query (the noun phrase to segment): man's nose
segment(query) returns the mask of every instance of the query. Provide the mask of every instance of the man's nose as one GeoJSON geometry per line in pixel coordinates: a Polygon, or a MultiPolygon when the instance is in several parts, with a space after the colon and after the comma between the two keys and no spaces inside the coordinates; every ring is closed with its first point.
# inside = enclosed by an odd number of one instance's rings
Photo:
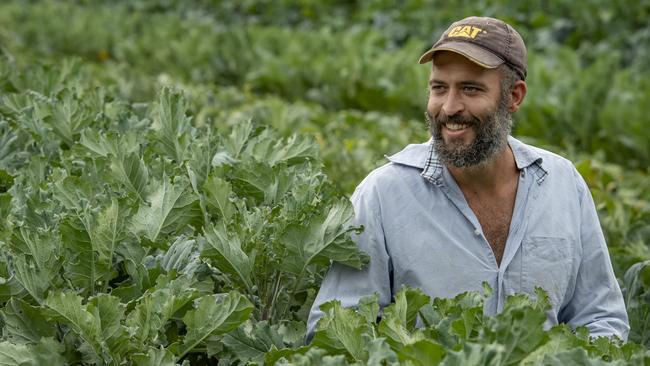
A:
{"type": "Polygon", "coordinates": [[[464,110],[464,105],[460,97],[457,92],[450,91],[446,96],[446,98],[442,106],[442,112],[449,116],[458,114],[464,110]]]}

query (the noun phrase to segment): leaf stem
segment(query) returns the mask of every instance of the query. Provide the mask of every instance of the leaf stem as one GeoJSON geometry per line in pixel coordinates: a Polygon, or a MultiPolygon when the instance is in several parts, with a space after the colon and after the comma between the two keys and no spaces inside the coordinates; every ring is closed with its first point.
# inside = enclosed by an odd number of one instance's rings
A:
{"type": "Polygon", "coordinates": [[[269,323],[272,324],[274,319],[273,313],[275,306],[275,304],[278,298],[280,290],[280,285],[282,276],[282,272],[278,273],[276,281],[272,295],[271,302],[269,308],[269,323]]]}

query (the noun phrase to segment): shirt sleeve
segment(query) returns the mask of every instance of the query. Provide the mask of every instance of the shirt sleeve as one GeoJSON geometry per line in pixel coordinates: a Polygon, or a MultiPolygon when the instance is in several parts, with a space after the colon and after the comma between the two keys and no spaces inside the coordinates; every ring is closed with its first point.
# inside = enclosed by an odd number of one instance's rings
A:
{"type": "Polygon", "coordinates": [[[559,314],[560,320],[574,327],[586,325],[592,337],[607,336],[617,336],[626,342],[630,327],[623,297],[618,283],[614,274],[608,251],[598,218],[593,199],[585,182],[576,170],[575,172],[580,198],[580,213],[581,217],[580,232],[580,240],[582,247],[582,257],[579,265],[574,292],[572,298],[559,314]]]}
{"type": "Polygon", "coordinates": [[[351,199],[355,212],[354,226],[363,226],[363,232],[357,235],[353,235],[353,239],[362,251],[367,253],[370,258],[370,263],[360,270],[337,263],[333,263],[323,282],[310,312],[307,324],[307,342],[311,341],[317,322],[324,315],[319,306],[331,300],[340,300],[343,307],[356,307],[361,298],[375,293],[379,294],[379,304],[382,309],[391,302],[392,295],[391,284],[391,267],[390,258],[385,247],[385,238],[379,214],[379,205],[377,197],[373,189],[362,183],[357,189],[351,199]]]}

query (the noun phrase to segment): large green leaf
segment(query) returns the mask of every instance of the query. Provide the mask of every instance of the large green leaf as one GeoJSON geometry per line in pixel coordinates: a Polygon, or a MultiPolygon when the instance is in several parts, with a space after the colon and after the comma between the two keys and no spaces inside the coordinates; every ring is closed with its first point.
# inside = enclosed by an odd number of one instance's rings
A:
{"type": "Polygon", "coordinates": [[[185,231],[188,225],[196,225],[202,221],[201,211],[198,202],[198,197],[189,190],[189,184],[186,179],[178,179],[170,183],[168,179],[165,175],[162,180],[154,183],[154,192],[147,197],[148,204],[140,204],[138,211],[132,218],[132,229],[134,233],[143,235],[152,242],[156,242],[161,234],[164,235],[176,232],[179,233],[185,231]]]}
{"type": "Polygon", "coordinates": [[[14,232],[8,244],[9,248],[14,255],[22,254],[30,257],[39,269],[50,268],[60,259],[56,258],[60,255],[60,238],[56,235],[56,231],[41,232],[31,231],[24,227],[22,227],[14,231],[14,232]]]}
{"type": "Polygon", "coordinates": [[[338,353],[345,351],[353,359],[359,361],[364,361],[368,359],[368,352],[363,335],[365,333],[372,334],[372,327],[367,323],[365,318],[357,313],[352,309],[342,307],[340,301],[337,300],[321,305],[321,308],[326,315],[318,322],[316,331],[312,340],[312,345],[331,351],[338,353]]]}
{"type": "Polygon", "coordinates": [[[99,317],[102,339],[109,352],[112,356],[113,362],[118,363],[125,358],[131,349],[129,330],[121,323],[127,306],[121,303],[119,298],[106,294],[101,294],[88,300],[87,310],[96,317],[99,317]]]}
{"type": "Polygon", "coordinates": [[[234,184],[237,188],[237,193],[241,196],[250,196],[265,204],[273,204],[278,202],[286,194],[290,187],[292,182],[294,172],[282,167],[271,167],[267,162],[246,162],[248,163],[238,165],[237,169],[233,172],[234,184]]]}
{"type": "Polygon", "coordinates": [[[198,292],[193,286],[193,281],[191,277],[184,276],[174,279],[170,279],[166,276],[159,276],[156,286],[143,295],[138,301],[133,311],[130,312],[125,323],[132,329],[132,337],[139,344],[149,345],[157,347],[161,341],[159,333],[163,332],[167,323],[175,313],[198,296],[198,292]]]}
{"type": "Polygon", "coordinates": [[[252,278],[253,264],[247,255],[242,249],[239,237],[235,235],[228,235],[228,232],[222,222],[216,226],[212,225],[205,228],[206,247],[200,255],[212,259],[220,271],[233,275],[236,281],[242,283],[249,291],[252,287],[252,278]]]}
{"type": "Polygon", "coordinates": [[[110,363],[113,359],[104,351],[108,351],[103,343],[101,318],[100,320],[100,314],[88,311],[87,306],[82,304],[82,298],[74,293],[57,291],[49,295],[45,301],[44,305],[47,309],[46,313],[51,318],[67,325],[83,342],[83,346],[79,350],[84,354],[84,358],[95,363],[110,363]]]}
{"type": "Polygon", "coordinates": [[[499,366],[505,364],[503,354],[505,351],[503,346],[499,344],[493,343],[477,344],[468,342],[463,345],[462,349],[453,351],[449,351],[443,361],[440,365],[445,366],[499,366]]]}
{"type": "Polygon", "coordinates": [[[550,306],[547,294],[537,287],[536,292],[538,298],[534,301],[522,294],[511,296],[507,298],[503,311],[494,318],[490,318],[481,338],[485,343],[496,342],[504,345],[503,360],[508,364],[515,364],[519,362],[536,349],[546,343],[549,338],[548,334],[542,329],[547,317],[546,312],[550,306]]]}
{"type": "Polygon", "coordinates": [[[242,362],[247,362],[252,361],[262,365],[265,357],[265,354],[273,349],[280,349],[285,347],[281,336],[278,332],[277,327],[269,325],[267,321],[261,321],[248,326],[245,324],[222,337],[222,343],[234,354],[236,358],[242,362]]]}
{"type": "Polygon", "coordinates": [[[231,133],[227,138],[223,140],[224,147],[226,148],[228,154],[234,158],[238,158],[249,137],[253,131],[253,122],[249,119],[236,124],[232,129],[231,133]]]}
{"type": "Polygon", "coordinates": [[[22,300],[15,298],[11,298],[6,304],[2,312],[2,317],[4,322],[3,335],[5,339],[9,340],[13,343],[29,343],[33,344],[38,343],[44,337],[54,337],[56,329],[52,323],[47,322],[41,313],[41,309],[30,305],[22,300]]]}
{"type": "MultiPolygon", "coordinates": [[[[64,264],[65,271],[64,275],[73,284],[87,294],[92,294],[96,293],[98,287],[103,287],[114,276],[112,263],[109,257],[103,256],[99,249],[94,246],[100,243],[91,237],[92,227],[89,221],[85,225],[73,220],[68,220],[60,224],[60,229],[64,245],[68,254],[64,264]]],[[[92,218],[86,217],[87,221],[92,218]]],[[[109,249],[105,247],[101,249],[109,249]]]]}
{"type": "Polygon", "coordinates": [[[206,202],[209,208],[217,213],[219,218],[221,218],[224,222],[228,222],[234,212],[234,207],[230,201],[230,197],[232,193],[232,189],[229,183],[225,180],[215,175],[210,175],[203,186],[205,193],[206,202]]]}
{"type": "Polygon", "coordinates": [[[169,88],[163,88],[155,105],[155,110],[152,127],[156,133],[156,137],[159,143],[160,151],[178,163],[182,162],[186,159],[191,141],[190,131],[192,126],[190,124],[191,118],[186,115],[188,107],[186,101],[181,93],[176,92],[169,88]]]}
{"type": "Polygon", "coordinates": [[[208,295],[198,299],[196,309],[187,312],[187,314],[182,318],[187,327],[187,333],[183,342],[179,349],[179,357],[181,357],[199,345],[211,336],[226,333],[233,330],[247,320],[253,309],[253,305],[243,296],[236,292],[231,292],[226,294],[212,295],[208,295]]]}
{"type": "Polygon", "coordinates": [[[419,309],[430,302],[430,298],[418,289],[404,288],[396,294],[394,303],[385,308],[382,315],[382,319],[378,327],[379,334],[386,337],[390,344],[396,349],[400,349],[404,346],[415,343],[425,338],[424,334],[418,331],[414,331],[415,322],[419,309]]]}
{"type": "Polygon", "coordinates": [[[0,342],[0,365],[7,366],[38,366],[45,365],[60,366],[69,365],[62,355],[64,349],[63,345],[50,338],[43,338],[38,343],[33,345],[19,344],[15,344],[8,342],[0,342]]]}
{"type": "Polygon", "coordinates": [[[31,296],[39,302],[42,302],[48,289],[52,286],[53,281],[58,280],[58,271],[60,267],[55,261],[52,267],[38,268],[32,260],[22,255],[16,255],[13,260],[14,272],[15,278],[31,296]]]}
{"type": "Polygon", "coordinates": [[[292,135],[289,139],[278,140],[272,135],[271,130],[265,130],[262,134],[250,140],[246,150],[246,154],[252,156],[255,160],[267,162],[270,166],[274,166],[279,163],[284,162],[291,163],[295,161],[303,161],[309,159],[315,159],[318,155],[318,145],[310,137],[299,135],[292,135]]]}
{"type": "Polygon", "coordinates": [[[134,354],[132,358],[136,366],[176,366],[175,357],[173,353],[166,349],[162,348],[150,348],[147,354],[134,354]]]}
{"type": "Polygon", "coordinates": [[[110,167],[118,181],[120,181],[128,191],[140,199],[141,202],[144,202],[146,194],[147,185],[149,180],[149,172],[143,159],[136,153],[129,154],[122,154],[112,157],[110,167]]]}
{"type": "Polygon", "coordinates": [[[356,245],[349,237],[349,233],[353,230],[349,225],[353,215],[353,210],[349,202],[345,200],[339,200],[328,211],[311,219],[308,225],[291,224],[287,229],[282,237],[283,243],[286,247],[287,254],[281,265],[283,269],[296,274],[303,273],[307,266],[314,264],[328,265],[331,260],[354,267],[359,268],[368,261],[367,255],[359,251],[356,245]]]}
{"type": "Polygon", "coordinates": [[[196,240],[188,238],[184,236],[180,236],[176,240],[169,248],[165,254],[161,257],[161,266],[166,272],[175,271],[182,274],[191,275],[198,269],[200,265],[199,252],[198,252],[196,240]]]}
{"type": "Polygon", "coordinates": [[[427,339],[423,339],[407,345],[400,350],[398,355],[401,362],[409,361],[416,365],[426,366],[439,364],[445,354],[445,351],[443,346],[437,343],[427,339]]]}

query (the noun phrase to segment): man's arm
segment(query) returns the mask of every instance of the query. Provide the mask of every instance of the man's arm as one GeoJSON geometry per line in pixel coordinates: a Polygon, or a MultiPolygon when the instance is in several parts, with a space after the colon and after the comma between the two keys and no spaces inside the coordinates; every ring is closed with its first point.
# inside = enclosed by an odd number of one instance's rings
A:
{"type": "Polygon", "coordinates": [[[615,277],[605,241],[599,221],[593,199],[586,184],[577,171],[575,171],[580,197],[581,216],[580,239],[583,251],[573,295],[569,303],[560,311],[559,320],[573,326],[587,326],[592,337],[615,335],[626,341],[629,331],[629,323],[624,301],[619,285],[615,277]]]}
{"type": "Polygon", "coordinates": [[[369,255],[370,263],[360,270],[336,263],[332,265],[323,282],[319,292],[311,309],[307,325],[307,342],[311,341],[317,322],[323,315],[320,306],[324,303],[335,299],[340,301],[344,307],[356,307],[360,298],[377,293],[379,294],[379,303],[382,308],[391,302],[391,270],[390,258],[386,250],[383,228],[381,223],[377,196],[372,188],[368,188],[369,184],[364,182],[357,189],[351,199],[355,212],[354,226],[362,225],[364,229],[362,233],[353,236],[353,240],[357,243],[360,249],[369,255]]]}

